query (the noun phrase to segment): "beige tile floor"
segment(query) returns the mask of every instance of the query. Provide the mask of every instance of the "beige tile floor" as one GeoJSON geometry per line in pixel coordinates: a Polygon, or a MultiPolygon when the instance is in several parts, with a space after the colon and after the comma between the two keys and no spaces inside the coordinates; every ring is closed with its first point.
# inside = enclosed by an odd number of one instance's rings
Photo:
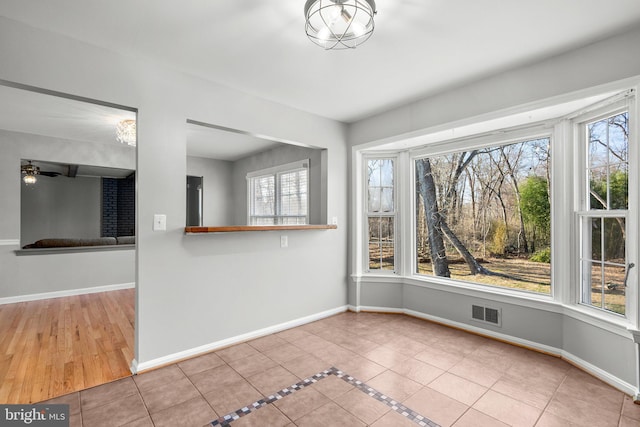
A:
{"type": "MultiPolygon", "coordinates": [[[[344,313],[323,320],[240,344],[136,376],[61,397],[48,402],[70,403],[71,426],[201,426],[333,366],[442,426],[538,426],[543,427],[598,426],[640,426],[640,406],[633,404],[631,398],[562,360],[404,315],[361,313],[344,313]]],[[[229,423],[233,427],[326,426],[348,426],[401,427],[418,425],[333,374],[313,384],[229,423]]]]}

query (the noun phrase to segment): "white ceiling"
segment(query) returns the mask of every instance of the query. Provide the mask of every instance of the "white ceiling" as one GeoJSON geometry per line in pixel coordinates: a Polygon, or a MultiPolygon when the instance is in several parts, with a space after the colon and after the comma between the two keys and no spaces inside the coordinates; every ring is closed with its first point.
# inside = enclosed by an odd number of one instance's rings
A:
{"type": "Polygon", "coordinates": [[[36,0],[22,1],[0,0],[0,15],[129,55],[150,59],[285,105],[341,121],[350,122],[497,72],[591,43],[640,23],[640,0],[377,0],[376,29],[371,39],[353,51],[325,51],[309,41],[304,33],[303,0],[135,0],[36,0]]]}
{"type": "Polygon", "coordinates": [[[137,115],[133,112],[75,100],[0,85],[0,129],[65,139],[94,142],[108,144],[119,144],[116,139],[116,126],[119,121],[127,119],[135,119],[137,115]]]}
{"type": "Polygon", "coordinates": [[[190,156],[210,158],[228,161],[235,161],[247,156],[279,146],[282,143],[239,132],[235,132],[189,123],[187,130],[187,152],[190,156]]]}

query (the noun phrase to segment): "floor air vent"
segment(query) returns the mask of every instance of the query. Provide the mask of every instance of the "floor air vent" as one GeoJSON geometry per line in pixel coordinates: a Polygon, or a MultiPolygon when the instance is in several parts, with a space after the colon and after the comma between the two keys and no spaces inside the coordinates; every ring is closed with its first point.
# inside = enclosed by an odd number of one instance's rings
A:
{"type": "Polygon", "coordinates": [[[501,326],[501,314],[500,309],[493,308],[476,305],[472,305],[472,319],[478,321],[498,326],[501,326]]]}

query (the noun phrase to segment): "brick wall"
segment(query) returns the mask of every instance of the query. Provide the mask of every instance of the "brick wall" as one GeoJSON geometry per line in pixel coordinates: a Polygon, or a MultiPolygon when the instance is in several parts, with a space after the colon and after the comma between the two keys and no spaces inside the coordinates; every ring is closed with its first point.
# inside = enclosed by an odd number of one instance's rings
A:
{"type": "Polygon", "coordinates": [[[102,205],[101,236],[106,237],[129,236],[135,235],[135,175],[128,176],[130,177],[120,179],[110,178],[102,178],[102,205]]]}

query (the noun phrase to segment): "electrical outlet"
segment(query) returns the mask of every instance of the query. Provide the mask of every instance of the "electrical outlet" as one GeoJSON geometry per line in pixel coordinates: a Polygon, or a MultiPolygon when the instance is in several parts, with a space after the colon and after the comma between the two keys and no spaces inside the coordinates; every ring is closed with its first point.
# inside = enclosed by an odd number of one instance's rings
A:
{"type": "Polygon", "coordinates": [[[338,220],[337,216],[333,216],[335,217],[332,217],[331,224],[334,225],[338,225],[338,220]]]}
{"type": "Polygon", "coordinates": [[[280,237],[280,244],[281,248],[285,248],[288,247],[288,236],[284,235],[280,237]]]}

